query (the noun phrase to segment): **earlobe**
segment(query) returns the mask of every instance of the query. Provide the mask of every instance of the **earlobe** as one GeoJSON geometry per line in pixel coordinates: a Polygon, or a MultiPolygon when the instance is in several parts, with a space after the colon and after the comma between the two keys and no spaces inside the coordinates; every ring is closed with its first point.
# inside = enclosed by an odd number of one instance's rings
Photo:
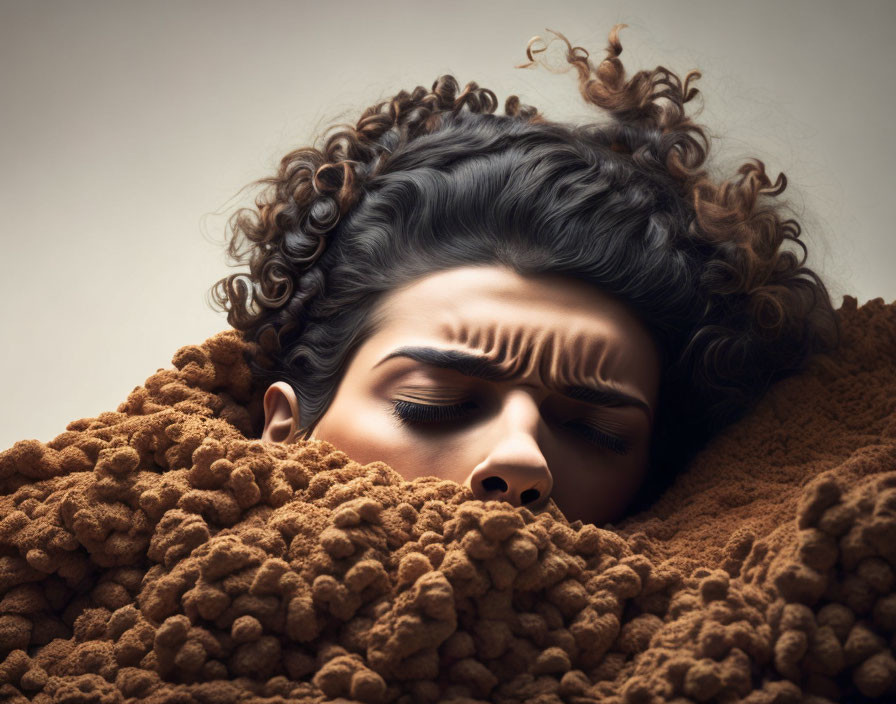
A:
{"type": "Polygon", "coordinates": [[[279,381],[270,385],[264,395],[263,404],[265,416],[265,424],[261,439],[268,442],[288,443],[293,437],[300,425],[300,418],[298,400],[294,391],[288,383],[279,381]]]}

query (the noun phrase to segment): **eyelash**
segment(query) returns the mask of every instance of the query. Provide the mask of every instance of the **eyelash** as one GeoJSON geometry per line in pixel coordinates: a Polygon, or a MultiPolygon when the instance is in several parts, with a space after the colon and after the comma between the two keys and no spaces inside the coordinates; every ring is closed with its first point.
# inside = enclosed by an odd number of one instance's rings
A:
{"type": "MultiPolygon", "coordinates": [[[[468,411],[476,408],[476,404],[470,401],[453,405],[421,404],[399,400],[392,402],[394,415],[401,423],[429,423],[450,421],[460,418],[468,411]]],[[[582,435],[590,441],[619,454],[627,454],[629,447],[624,439],[601,432],[587,425],[578,423],[571,423],[567,427],[580,429],[582,435]]]]}

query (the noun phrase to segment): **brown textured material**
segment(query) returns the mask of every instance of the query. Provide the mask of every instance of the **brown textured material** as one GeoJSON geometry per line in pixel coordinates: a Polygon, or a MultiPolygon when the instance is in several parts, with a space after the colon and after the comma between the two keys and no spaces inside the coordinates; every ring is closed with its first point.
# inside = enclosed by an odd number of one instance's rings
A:
{"type": "Polygon", "coordinates": [[[0,455],[0,700],[16,702],[225,702],[354,701],[367,703],[459,701],[592,703],[893,701],[896,696],[896,306],[877,298],[860,307],[848,296],[840,310],[845,346],[835,356],[816,357],[806,372],[776,384],[754,412],[713,440],[654,508],[610,530],[565,521],[556,511],[537,515],[502,503],[473,501],[468,489],[440,479],[406,481],[380,461],[361,466],[327,443],[269,444],[258,441],[262,399],[242,359],[243,341],[233,330],[176,352],[173,369],[159,370],[116,411],[74,422],[51,442],[21,441],[0,455]]]}

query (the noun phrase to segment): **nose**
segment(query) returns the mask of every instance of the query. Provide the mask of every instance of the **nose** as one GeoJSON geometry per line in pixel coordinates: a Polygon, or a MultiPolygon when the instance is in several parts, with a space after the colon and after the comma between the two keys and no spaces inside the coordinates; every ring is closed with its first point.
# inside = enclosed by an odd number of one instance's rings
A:
{"type": "Polygon", "coordinates": [[[540,415],[536,404],[528,394],[520,392],[507,398],[501,416],[497,421],[497,429],[489,445],[485,459],[475,467],[465,483],[471,488],[476,499],[506,501],[515,506],[540,507],[548,501],[553,485],[553,479],[546,460],[539,446],[536,435],[540,420],[540,415]]]}

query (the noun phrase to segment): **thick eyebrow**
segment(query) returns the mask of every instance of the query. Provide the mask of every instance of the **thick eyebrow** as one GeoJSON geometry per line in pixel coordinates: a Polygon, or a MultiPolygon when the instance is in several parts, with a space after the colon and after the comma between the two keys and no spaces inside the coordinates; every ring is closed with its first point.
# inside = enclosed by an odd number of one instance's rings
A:
{"type": "MultiPolygon", "coordinates": [[[[507,374],[494,362],[486,357],[457,350],[410,346],[398,348],[384,357],[374,365],[374,369],[390,359],[397,357],[406,357],[419,362],[441,368],[453,370],[468,376],[489,381],[501,381],[507,379],[507,374]]],[[[598,406],[607,407],[631,406],[642,409],[652,421],[653,415],[649,405],[639,398],[605,385],[593,383],[587,386],[569,386],[556,390],[566,397],[598,406]]]]}

